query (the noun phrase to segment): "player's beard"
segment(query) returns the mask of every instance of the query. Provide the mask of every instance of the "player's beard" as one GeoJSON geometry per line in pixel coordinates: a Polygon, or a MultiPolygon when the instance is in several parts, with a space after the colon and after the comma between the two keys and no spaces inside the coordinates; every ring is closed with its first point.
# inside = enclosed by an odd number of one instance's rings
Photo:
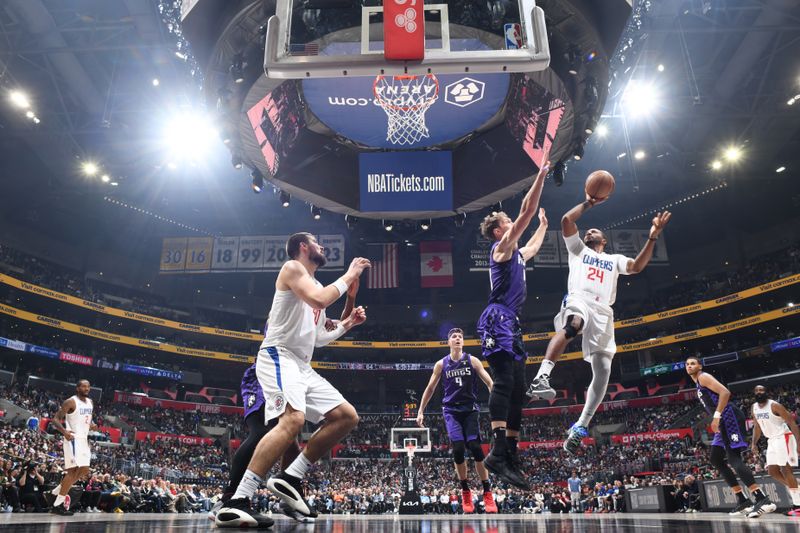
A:
{"type": "Polygon", "coordinates": [[[312,249],[309,255],[309,260],[316,264],[318,268],[322,268],[326,265],[327,261],[326,257],[324,255],[313,249],[312,249]]]}
{"type": "Polygon", "coordinates": [[[595,248],[597,246],[601,245],[602,243],[603,238],[601,237],[594,239],[590,237],[587,237],[584,242],[585,242],[585,245],[591,248],[595,248]]]}

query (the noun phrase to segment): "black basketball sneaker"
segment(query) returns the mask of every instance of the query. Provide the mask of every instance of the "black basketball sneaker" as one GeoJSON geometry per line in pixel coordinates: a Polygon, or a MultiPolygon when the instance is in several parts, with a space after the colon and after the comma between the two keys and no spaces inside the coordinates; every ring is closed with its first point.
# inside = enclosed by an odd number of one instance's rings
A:
{"type": "Polygon", "coordinates": [[[222,507],[218,511],[215,518],[215,525],[219,528],[269,528],[275,523],[271,518],[252,511],[249,498],[233,498],[222,507]]]}
{"type": "Polygon", "coordinates": [[[63,503],[56,506],[54,506],[51,511],[52,514],[64,516],[73,516],[74,512],[66,508],[63,503]]]}
{"type": "Polygon", "coordinates": [[[283,472],[267,480],[267,488],[280,498],[286,505],[304,517],[316,519],[317,513],[310,508],[305,500],[301,483],[301,479],[290,475],[285,472],[283,472]]]}

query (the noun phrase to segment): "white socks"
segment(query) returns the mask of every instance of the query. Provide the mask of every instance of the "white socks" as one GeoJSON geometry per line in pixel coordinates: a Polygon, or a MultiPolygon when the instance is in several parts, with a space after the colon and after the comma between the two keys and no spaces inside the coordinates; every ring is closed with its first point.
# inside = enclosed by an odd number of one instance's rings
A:
{"type": "Polygon", "coordinates": [[[593,372],[593,378],[587,391],[585,405],[577,424],[579,426],[587,427],[606,393],[611,371],[613,356],[601,353],[593,354],[591,364],[593,372]]]}
{"type": "Polygon", "coordinates": [[[297,457],[285,471],[289,475],[302,479],[312,464],[305,456],[304,453],[300,453],[297,457]]]}
{"type": "Polygon", "coordinates": [[[800,488],[789,488],[790,495],[792,499],[793,505],[798,506],[800,506],[800,488]]]}
{"type": "Polygon", "coordinates": [[[59,494],[56,498],[54,503],[54,507],[56,507],[63,503],[65,501],[66,497],[59,494]]]}
{"type": "Polygon", "coordinates": [[[245,498],[249,499],[253,496],[263,481],[263,479],[252,471],[248,469],[244,475],[234,494],[233,499],[245,498]]]}
{"type": "Polygon", "coordinates": [[[550,374],[555,365],[555,362],[545,359],[541,363],[535,378],[536,379],[543,375],[547,375],[549,377],[550,374]]]}

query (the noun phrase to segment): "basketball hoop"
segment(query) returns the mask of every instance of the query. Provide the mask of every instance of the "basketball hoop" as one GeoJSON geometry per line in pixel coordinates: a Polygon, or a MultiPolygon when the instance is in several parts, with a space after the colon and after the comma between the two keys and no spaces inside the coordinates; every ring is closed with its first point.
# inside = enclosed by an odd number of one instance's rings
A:
{"type": "Polygon", "coordinates": [[[409,75],[387,76],[380,75],[376,77],[374,84],[374,93],[376,101],[383,109],[387,115],[388,121],[387,135],[386,140],[394,144],[415,144],[423,138],[429,137],[429,132],[425,122],[425,113],[438,98],[439,86],[438,79],[432,74],[427,74],[423,76],[409,75]]]}
{"type": "Polygon", "coordinates": [[[413,458],[414,456],[415,451],[417,447],[415,444],[410,444],[406,446],[406,452],[409,458],[413,458]]]}

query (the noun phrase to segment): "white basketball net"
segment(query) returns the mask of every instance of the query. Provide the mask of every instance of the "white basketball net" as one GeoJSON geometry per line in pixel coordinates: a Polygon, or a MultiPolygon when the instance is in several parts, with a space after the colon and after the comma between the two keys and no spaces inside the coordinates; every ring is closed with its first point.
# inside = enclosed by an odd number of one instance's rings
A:
{"type": "Polygon", "coordinates": [[[429,131],[425,123],[425,113],[438,98],[439,86],[438,80],[432,73],[422,76],[407,75],[395,76],[377,76],[374,85],[374,92],[376,101],[383,109],[388,117],[387,141],[400,145],[418,143],[421,139],[429,137],[429,131]]]}

